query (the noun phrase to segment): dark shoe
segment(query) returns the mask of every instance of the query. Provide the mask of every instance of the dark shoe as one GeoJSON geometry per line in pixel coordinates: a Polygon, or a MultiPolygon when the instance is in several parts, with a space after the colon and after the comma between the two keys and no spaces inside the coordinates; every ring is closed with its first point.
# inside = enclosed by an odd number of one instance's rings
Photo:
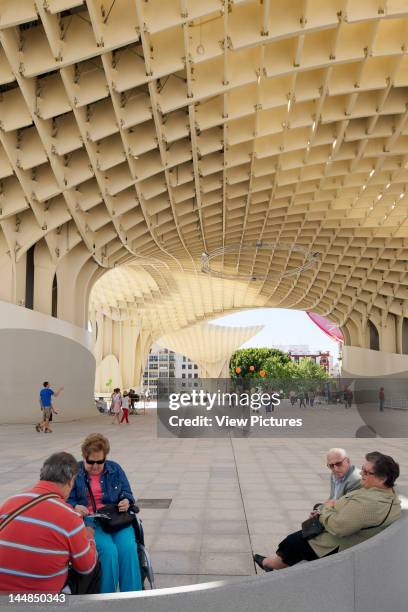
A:
{"type": "Polygon", "coordinates": [[[254,554],[253,557],[253,558],[255,562],[260,568],[266,572],[274,571],[273,570],[273,568],[270,568],[264,567],[263,562],[266,558],[265,556],[262,556],[258,554],[254,554]]]}

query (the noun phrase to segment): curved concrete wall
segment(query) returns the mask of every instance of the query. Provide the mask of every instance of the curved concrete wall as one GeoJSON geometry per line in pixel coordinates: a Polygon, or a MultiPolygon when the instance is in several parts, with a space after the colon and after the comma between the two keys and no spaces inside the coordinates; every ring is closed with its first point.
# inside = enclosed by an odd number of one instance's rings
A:
{"type": "Polygon", "coordinates": [[[95,360],[90,350],[90,335],[87,331],[60,320],[24,308],[0,302],[0,398],[0,424],[9,423],[34,423],[39,420],[40,412],[38,395],[44,380],[48,380],[54,388],[64,385],[64,390],[55,403],[59,414],[56,420],[70,420],[95,414],[93,397],[95,373],[95,360]]]}
{"type": "MultiPolygon", "coordinates": [[[[187,612],[193,610],[197,612],[262,612],[266,610],[273,612],[373,612],[406,612],[408,599],[407,567],[408,563],[408,515],[405,510],[401,519],[383,532],[366,542],[334,556],[273,573],[226,583],[219,582],[142,592],[137,594],[130,593],[70,598],[70,609],[92,612],[97,609],[101,612],[115,611],[122,612],[187,612]]],[[[10,609],[4,597],[0,609],[10,609]]],[[[13,604],[13,610],[25,610],[26,607],[13,604]]],[[[41,609],[32,604],[29,609],[41,609]]]]}
{"type": "Polygon", "coordinates": [[[404,355],[382,351],[378,351],[352,346],[344,346],[342,350],[343,355],[342,372],[343,377],[352,376],[366,377],[401,376],[406,377],[408,370],[408,355],[404,355]]]}

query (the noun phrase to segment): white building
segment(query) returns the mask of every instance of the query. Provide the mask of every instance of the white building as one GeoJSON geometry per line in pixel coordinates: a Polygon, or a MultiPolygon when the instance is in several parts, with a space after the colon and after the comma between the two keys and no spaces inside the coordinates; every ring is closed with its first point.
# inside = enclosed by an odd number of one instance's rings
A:
{"type": "Polygon", "coordinates": [[[299,344],[290,344],[286,345],[275,345],[270,348],[275,348],[282,351],[286,353],[299,354],[308,354],[311,352],[310,347],[309,345],[299,344]]]}
{"type": "Polygon", "coordinates": [[[149,389],[151,397],[155,399],[157,395],[157,383],[158,379],[170,379],[174,378],[181,379],[187,379],[198,378],[198,365],[183,355],[182,355],[166,348],[163,348],[155,342],[149,352],[143,376],[143,386],[144,390],[149,389]]]}

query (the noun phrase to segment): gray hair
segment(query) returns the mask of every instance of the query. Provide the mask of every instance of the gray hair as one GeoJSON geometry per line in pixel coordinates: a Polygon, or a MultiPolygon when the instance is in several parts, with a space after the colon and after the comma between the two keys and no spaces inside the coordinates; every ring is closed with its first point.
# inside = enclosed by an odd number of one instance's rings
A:
{"type": "Polygon", "coordinates": [[[40,473],[40,479],[64,485],[69,484],[72,478],[76,476],[79,470],[78,463],[71,453],[64,452],[54,453],[54,454],[47,458],[42,467],[40,473]]]}
{"type": "Polygon", "coordinates": [[[347,454],[344,448],[332,448],[327,452],[327,456],[331,455],[329,454],[333,454],[340,455],[343,459],[346,458],[347,458],[347,454]]]}

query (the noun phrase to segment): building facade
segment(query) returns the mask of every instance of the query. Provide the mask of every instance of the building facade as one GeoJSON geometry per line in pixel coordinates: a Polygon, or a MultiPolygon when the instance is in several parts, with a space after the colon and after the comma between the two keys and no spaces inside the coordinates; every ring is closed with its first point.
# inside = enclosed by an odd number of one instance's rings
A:
{"type": "Polygon", "coordinates": [[[185,356],[168,349],[160,347],[157,343],[154,343],[149,353],[143,375],[143,390],[148,390],[152,399],[157,399],[157,387],[159,379],[196,379],[199,377],[197,364],[185,356]]]}
{"type": "Polygon", "coordinates": [[[304,352],[290,352],[289,350],[288,354],[294,363],[299,363],[303,359],[309,359],[313,361],[319,365],[324,371],[330,375],[334,375],[333,364],[333,357],[330,353],[330,351],[304,352]]]}

